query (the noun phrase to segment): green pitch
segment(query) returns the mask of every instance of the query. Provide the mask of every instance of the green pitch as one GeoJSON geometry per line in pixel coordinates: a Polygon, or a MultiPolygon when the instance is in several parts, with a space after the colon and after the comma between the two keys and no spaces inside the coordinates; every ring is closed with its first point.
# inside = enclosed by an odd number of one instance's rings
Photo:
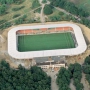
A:
{"type": "Polygon", "coordinates": [[[32,35],[28,35],[18,36],[18,51],[22,52],[27,51],[31,51],[46,50],[50,50],[59,49],[74,48],[75,47],[73,38],[72,37],[70,32],[66,32],[68,33],[60,33],[46,34],[32,35]]]}

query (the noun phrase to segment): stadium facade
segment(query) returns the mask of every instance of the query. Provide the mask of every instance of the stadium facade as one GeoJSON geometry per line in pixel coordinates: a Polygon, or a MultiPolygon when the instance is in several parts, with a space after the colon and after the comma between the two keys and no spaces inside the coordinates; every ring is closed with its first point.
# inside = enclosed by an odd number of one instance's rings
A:
{"type": "MultiPolygon", "coordinates": [[[[80,27],[74,24],[66,23],[68,24],[53,24],[43,25],[27,26],[18,26],[14,28],[11,29],[8,33],[8,52],[11,57],[18,59],[26,59],[38,57],[42,57],[55,56],[60,56],[62,55],[67,56],[71,56],[80,54],[84,52],[87,48],[87,46],[84,38],[80,27]],[[16,35],[17,31],[22,30],[24,30],[25,33],[25,30],[41,28],[54,28],[58,27],[56,28],[61,27],[69,27],[73,29],[73,32],[75,37],[76,47],[74,48],[58,49],[51,50],[47,50],[31,51],[26,51],[22,52],[18,51],[18,37],[17,33],[16,35]]],[[[36,34],[40,34],[38,33],[33,33],[36,34]]],[[[52,33],[56,33],[55,31],[52,33]]],[[[75,38],[73,37],[72,37],[73,39],[75,38]]],[[[49,33],[51,34],[50,31],[49,33]]],[[[69,30],[68,31],[69,33],[69,30]]]]}

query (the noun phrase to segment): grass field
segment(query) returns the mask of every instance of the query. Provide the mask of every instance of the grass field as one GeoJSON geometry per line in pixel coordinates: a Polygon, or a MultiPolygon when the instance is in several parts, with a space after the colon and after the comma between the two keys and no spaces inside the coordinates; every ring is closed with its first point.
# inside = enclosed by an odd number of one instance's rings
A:
{"type": "Polygon", "coordinates": [[[60,33],[46,34],[32,35],[28,35],[18,36],[18,51],[22,52],[27,51],[32,51],[47,50],[62,49],[70,48],[74,48],[75,46],[74,41],[72,37],[70,32],[66,32],[68,33],[60,33]]]}
{"type": "Polygon", "coordinates": [[[13,19],[13,17],[12,19],[13,15],[17,14],[21,14],[21,15],[30,11],[31,10],[31,6],[32,2],[31,1],[33,0],[25,0],[22,4],[16,5],[18,4],[13,4],[9,5],[7,10],[8,14],[7,14],[0,16],[0,20],[4,19],[7,20],[13,19]],[[16,11],[11,10],[14,8],[21,7],[22,6],[25,6],[23,9],[16,11]]]}
{"type": "MultiPolygon", "coordinates": [[[[38,17],[36,17],[36,15],[35,11],[39,11],[37,10],[41,7],[40,6],[36,6],[36,8],[32,8],[32,4],[34,0],[22,0],[24,1],[20,4],[13,3],[11,4],[6,4],[7,9],[6,10],[5,14],[1,15],[0,16],[0,31],[2,31],[3,30],[3,26],[4,28],[5,29],[13,25],[18,25],[14,22],[16,22],[16,20],[20,19],[19,20],[25,15],[26,16],[24,20],[23,21],[22,23],[22,19],[20,23],[17,24],[23,24],[21,23],[25,24],[29,23],[40,22],[40,18],[38,17]],[[7,24],[8,22],[10,25],[10,26],[7,24]],[[24,8],[21,8],[22,7],[24,8]],[[22,9],[19,9],[20,8],[22,9]]],[[[21,0],[20,0],[18,1],[23,1],[21,0]]],[[[1,2],[0,4],[1,6],[1,2]]]]}

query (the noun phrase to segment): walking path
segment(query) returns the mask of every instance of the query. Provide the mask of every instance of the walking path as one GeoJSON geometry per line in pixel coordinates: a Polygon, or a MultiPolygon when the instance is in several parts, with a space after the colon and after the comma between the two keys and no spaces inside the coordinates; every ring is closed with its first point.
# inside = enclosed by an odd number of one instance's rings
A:
{"type": "Polygon", "coordinates": [[[39,2],[41,5],[42,9],[41,10],[40,16],[40,20],[43,24],[45,21],[45,17],[43,11],[45,4],[42,3],[42,0],[39,0],[39,2]]]}
{"type": "Polygon", "coordinates": [[[81,19],[78,17],[72,14],[61,8],[53,6],[54,8],[58,10],[63,12],[64,13],[68,15],[71,15],[80,21],[81,19]]]}
{"type": "Polygon", "coordinates": [[[43,13],[43,11],[45,4],[42,4],[42,7],[40,17],[42,18],[40,18],[42,23],[45,23],[45,17],[43,13]]]}
{"type": "Polygon", "coordinates": [[[70,86],[71,90],[76,90],[74,85],[73,84],[73,79],[71,79],[71,81],[70,86]]]}
{"type": "MultiPolygon", "coordinates": [[[[39,0],[40,3],[42,7],[40,15],[40,19],[43,24],[45,21],[45,16],[43,12],[43,11],[45,4],[49,4],[51,3],[47,0],[47,3],[43,4],[45,3],[42,3],[42,0],[39,0]]],[[[63,12],[68,15],[72,15],[72,16],[80,21],[81,19],[78,17],[72,14],[61,8],[53,6],[54,8],[58,10],[63,12]]]]}
{"type": "Polygon", "coordinates": [[[52,70],[48,70],[46,73],[51,77],[51,90],[59,90],[59,89],[56,83],[56,74],[59,72],[57,71],[52,72],[52,70]]]}
{"type": "Polygon", "coordinates": [[[51,3],[47,0],[47,3],[42,3],[42,0],[39,0],[39,4],[40,3],[42,7],[40,15],[40,19],[41,23],[43,23],[44,25],[45,21],[45,16],[43,12],[44,8],[44,7],[46,4],[50,4],[51,3]]]}
{"type": "MultiPolygon", "coordinates": [[[[23,14],[15,18],[8,21],[7,22],[10,22],[17,19],[18,18],[26,14],[34,11],[41,7],[42,6],[38,7],[34,9],[29,12],[23,14]]],[[[6,23],[5,21],[5,23],[1,24],[0,25],[0,26],[6,23]]]]}
{"type": "Polygon", "coordinates": [[[85,78],[85,74],[83,72],[82,75],[81,83],[83,83],[84,89],[85,90],[90,90],[88,83],[85,78]]]}

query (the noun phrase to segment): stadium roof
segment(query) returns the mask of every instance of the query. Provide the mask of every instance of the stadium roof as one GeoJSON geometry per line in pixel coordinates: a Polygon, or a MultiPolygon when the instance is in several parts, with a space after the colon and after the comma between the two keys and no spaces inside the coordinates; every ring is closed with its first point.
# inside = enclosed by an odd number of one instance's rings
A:
{"type": "Polygon", "coordinates": [[[43,25],[29,26],[19,26],[11,29],[8,33],[8,52],[11,57],[18,59],[25,59],[37,57],[41,57],[52,56],[57,56],[64,55],[68,56],[77,55],[82,53],[86,50],[87,46],[85,41],[80,27],[74,24],[69,24],[69,23],[67,24],[55,24],[43,25]],[[72,27],[74,31],[75,35],[78,45],[76,48],[62,49],[52,50],[48,50],[34,51],[20,52],[17,50],[17,43],[18,43],[16,39],[16,31],[21,30],[31,29],[44,28],[53,28],[55,27],[72,27]]]}

